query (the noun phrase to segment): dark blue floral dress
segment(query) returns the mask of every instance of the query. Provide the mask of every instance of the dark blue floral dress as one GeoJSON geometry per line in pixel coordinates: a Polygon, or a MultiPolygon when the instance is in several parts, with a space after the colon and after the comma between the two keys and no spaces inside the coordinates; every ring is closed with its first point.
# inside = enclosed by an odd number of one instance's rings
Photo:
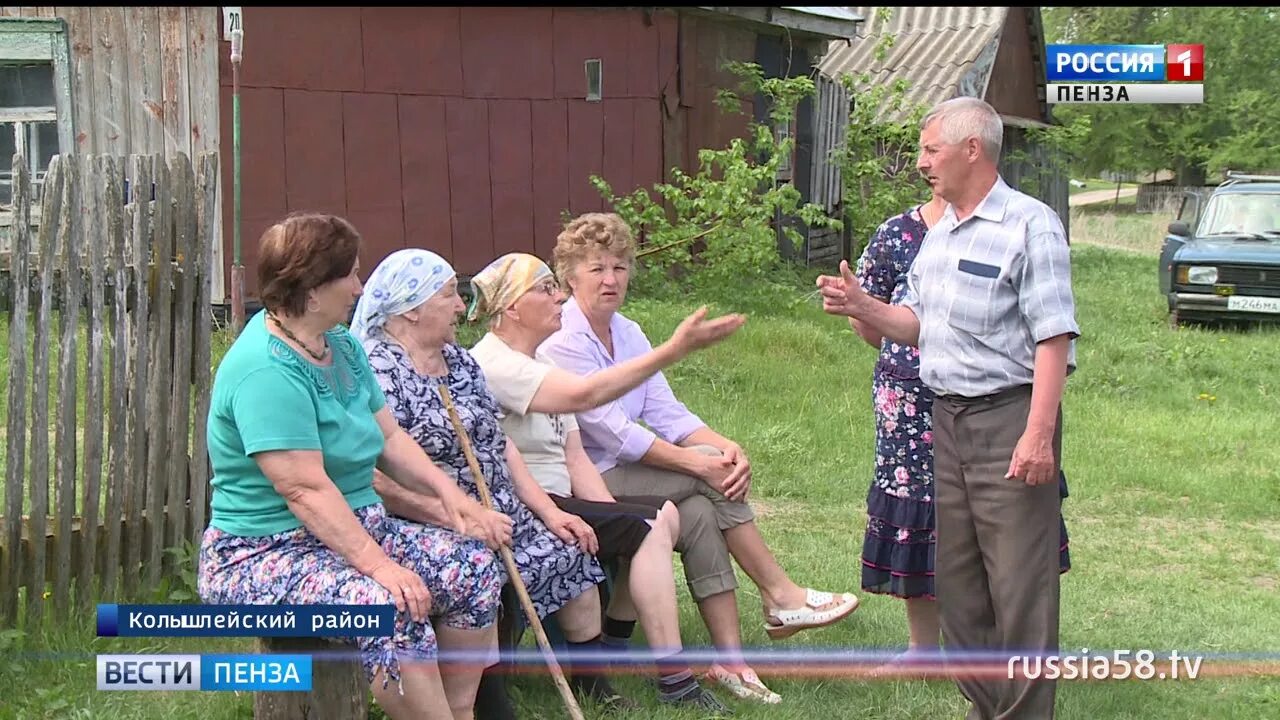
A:
{"type": "MultiPolygon", "coordinates": [[[[442,349],[449,370],[447,381],[453,403],[470,439],[473,452],[487,482],[495,508],[513,519],[513,557],[540,619],[562,608],[568,601],[604,580],[604,573],[594,556],[565,543],[550,531],[518,497],[504,455],[507,440],[498,420],[499,404],[488,389],[480,367],[467,351],[451,343],[442,349]]],[[[480,496],[460,442],[436,389],[443,378],[420,375],[401,345],[383,338],[373,338],[365,344],[370,364],[386,397],[388,407],[397,421],[440,467],[457,480],[461,488],[478,501],[480,496]]]]}
{"type": "MultiPolygon", "coordinates": [[[[909,598],[934,598],[934,556],[936,544],[933,485],[932,393],[919,378],[919,349],[884,339],[873,376],[872,399],[876,420],[875,473],[867,497],[868,514],[862,558],[862,588],[869,592],[909,598]]],[[[918,207],[889,219],[879,227],[856,264],[855,273],[864,292],[891,303],[899,303],[906,292],[907,275],[928,230],[918,207]]],[[[1060,517],[1060,571],[1065,572],[1070,566],[1066,528],[1060,517]]],[[[1067,497],[1065,475],[1059,475],[1060,497],[1067,497]]]]}

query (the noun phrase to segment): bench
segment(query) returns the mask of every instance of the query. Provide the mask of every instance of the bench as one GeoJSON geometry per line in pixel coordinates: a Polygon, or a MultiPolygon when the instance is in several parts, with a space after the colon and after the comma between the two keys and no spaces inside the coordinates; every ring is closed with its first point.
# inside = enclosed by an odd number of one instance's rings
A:
{"type": "MultiPolygon", "coordinates": [[[[322,637],[300,638],[267,637],[258,639],[257,652],[265,654],[304,654],[312,656],[312,690],[308,692],[282,692],[256,691],[254,701],[254,720],[367,720],[371,703],[371,693],[354,645],[322,637]]],[[[500,652],[508,653],[517,647],[529,625],[513,585],[508,582],[502,589],[502,605],[498,626],[498,641],[500,652]]],[[[553,616],[543,621],[543,627],[553,648],[560,649],[565,647],[564,635],[553,616]]],[[[616,568],[606,567],[606,580],[601,585],[601,607],[606,609],[616,568]]]]}
{"type": "Polygon", "coordinates": [[[278,692],[256,691],[254,701],[254,720],[367,720],[370,706],[370,691],[355,645],[320,637],[299,638],[269,637],[258,639],[257,652],[267,654],[306,654],[312,656],[312,690],[308,692],[278,692]]]}

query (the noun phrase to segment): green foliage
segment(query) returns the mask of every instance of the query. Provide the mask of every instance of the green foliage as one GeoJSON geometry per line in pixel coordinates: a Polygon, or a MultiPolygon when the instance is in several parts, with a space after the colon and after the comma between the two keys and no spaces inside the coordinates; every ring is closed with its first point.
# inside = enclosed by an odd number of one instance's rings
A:
{"type": "Polygon", "coordinates": [[[166,548],[163,553],[172,557],[176,567],[176,574],[162,578],[155,592],[156,597],[164,602],[179,604],[199,602],[198,579],[199,547],[187,539],[182,545],[166,548]]]}
{"type": "MultiPolygon", "coordinates": [[[[845,213],[844,219],[855,243],[852,254],[858,256],[866,242],[884,220],[928,199],[929,189],[915,169],[918,152],[919,125],[928,109],[924,104],[911,102],[907,96],[910,85],[903,78],[890,83],[880,82],[868,73],[845,75],[840,79],[850,97],[850,110],[843,148],[836,151],[834,158],[841,168],[845,213]]],[[[880,61],[897,40],[891,35],[885,35],[873,50],[880,61]]],[[[880,8],[881,20],[887,20],[892,8],[880,8]]]]}
{"type": "MultiPolygon", "coordinates": [[[[792,155],[795,141],[790,133],[775,133],[774,127],[788,127],[801,100],[815,93],[811,78],[765,78],[759,65],[732,62],[725,67],[742,79],[739,91],[721,90],[716,99],[723,111],[742,112],[743,97],[763,96],[771,124],[751,122],[746,137],[733,139],[726,148],[699,150],[697,173],[689,174],[678,168],[671,169],[671,180],[621,196],[601,177],[591,176],[592,185],[632,228],[645,269],[637,275],[636,285],[654,289],[675,274],[683,274],[682,283],[705,287],[749,279],[765,279],[781,265],[776,226],[778,218],[797,217],[810,226],[839,228],[840,221],[827,217],[822,208],[805,202],[794,184],[777,180],[780,161],[792,155]]],[[[783,234],[794,244],[804,240],[796,230],[784,223],[783,234]]]]}
{"type": "MultiPolygon", "coordinates": [[[[927,110],[922,104],[908,102],[909,83],[901,79],[891,83],[878,83],[867,73],[857,76],[845,75],[842,81],[851,99],[844,147],[835,151],[835,159],[841,169],[846,223],[854,241],[853,256],[859,255],[866,242],[884,220],[928,199],[929,189],[915,169],[920,122],[927,110]]],[[[879,48],[881,52],[892,44],[892,38],[886,37],[879,48]]]]}
{"type": "Polygon", "coordinates": [[[1073,166],[1079,159],[1091,134],[1092,127],[1089,116],[1073,116],[1068,123],[1041,128],[1033,127],[1024,129],[1030,147],[1035,148],[1034,153],[1022,148],[1006,149],[1002,152],[1003,163],[1018,164],[1039,170],[1034,173],[1024,175],[1016,180],[1018,189],[1035,197],[1042,197],[1042,181],[1059,176],[1069,176],[1073,166]]]}
{"type": "Polygon", "coordinates": [[[1171,169],[1188,185],[1225,169],[1280,170],[1280,143],[1275,142],[1275,128],[1280,126],[1280,96],[1273,91],[1280,82],[1280,49],[1273,40],[1280,32],[1280,15],[1271,7],[1224,6],[1220,7],[1068,7],[1046,8],[1043,14],[1047,43],[1203,43],[1205,47],[1205,103],[1201,105],[1064,105],[1055,109],[1056,116],[1067,125],[1076,117],[1087,117],[1094,128],[1075,166],[1080,174],[1093,175],[1103,170],[1142,172],[1171,169]]]}

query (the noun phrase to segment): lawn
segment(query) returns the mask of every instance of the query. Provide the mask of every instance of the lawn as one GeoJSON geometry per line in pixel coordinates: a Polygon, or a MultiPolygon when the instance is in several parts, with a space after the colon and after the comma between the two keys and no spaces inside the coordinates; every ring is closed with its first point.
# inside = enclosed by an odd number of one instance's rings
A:
{"type": "MultiPolygon", "coordinates": [[[[1280,486],[1275,482],[1280,450],[1273,433],[1280,390],[1280,330],[1168,329],[1151,257],[1076,244],[1074,278],[1083,333],[1065,404],[1065,466],[1072,494],[1063,507],[1071,537],[1073,569],[1063,577],[1061,643],[1064,651],[1124,649],[1191,654],[1274,652],[1280,645],[1280,486]]],[[[748,449],[756,469],[753,495],[765,536],[797,582],[827,588],[856,589],[873,437],[869,384],[874,355],[839,319],[823,315],[808,286],[795,286],[734,306],[714,302],[715,310],[746,309],[751,320],[735,338],[668,371],[669,380],[690,408],[748,449]]],[[[247,640],[93,638],[92,617],[28,637],[0,631],[0,718],[250,718],[252,698],[227,694],[99,693],[94,690],[93,654],[113,652],[210,652],[250,650],[247,640]]],[[[1280,676],[1163,681],[1061,682],[1058,705],[1062,718],[1272,718],[1280,716],[1280,676]]],[[[816,718],[961,718],[966,705],[952,684],[944,681],[861,681],[768,677],[785,701],[775,708],[733,703],[739,718],[812,720],[816,718]]],[[[758,595],[744,575],[739,593],[744,641],[754,647],[893,648],[906,642],[902,602],[863,594],[864,605],[848,622],[773,644],[762,632],[758,595]]],[[[626,310],[659,342],[700,299],[631,299],[626,310]]],[[[549,679],[530,675],[513,681],[522,717],[566,717],[549,679]]],[[[697,714],[660,709],[643,679],[624,678],[619,686],[646,704],[645,717],[693,719],[697,714]]],[[[705,646],[707,634],[681,587],[683,637],[688,646],[705,646]]]]}
{"type": "MultiPolygon", "coordinates": [[[[1111,200],[1070,208],[1070,234],[1073,243],[1081,243],[1153,256],[1158,254],[1167,232],[1168,223],[1174,218],[1172,213],[1159,213],[1141,214],[1136,212],[1136,197],[1130,196],[1116,203],[1111,200]]],[[[1149,278],[1143,278],[1152,288],[1156,287],[1156,275],[1153,267],[1149,278]]]]}

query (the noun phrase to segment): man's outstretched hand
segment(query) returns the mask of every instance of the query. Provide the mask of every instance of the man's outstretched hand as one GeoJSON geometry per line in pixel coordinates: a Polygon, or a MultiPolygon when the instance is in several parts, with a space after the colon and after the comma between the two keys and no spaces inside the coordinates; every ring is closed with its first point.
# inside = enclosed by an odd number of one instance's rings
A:
{"type": "Polygon", "coordinates": [[[840,277],[823,275],[818,277],[816,282],[823,299],[823,310],[829,314],[860,318],[873,300],[861,288],[860,284],[850,269],[847,260],[842,260],[840,266],[840,277]]]}

